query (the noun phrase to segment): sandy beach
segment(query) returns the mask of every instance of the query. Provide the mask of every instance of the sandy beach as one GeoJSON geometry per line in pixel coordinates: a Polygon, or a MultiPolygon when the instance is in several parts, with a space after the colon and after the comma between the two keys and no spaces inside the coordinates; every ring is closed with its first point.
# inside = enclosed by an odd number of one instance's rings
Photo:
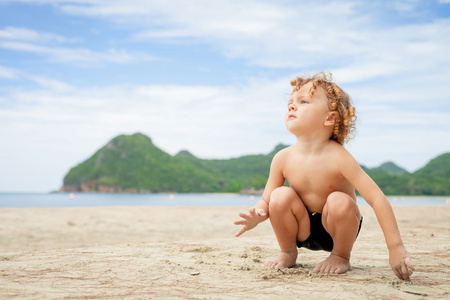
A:
{"type": "Polygon", "coordinates": [[[320,275],[311,270],[316,264],[327,257],[328,253],[300,250],[296,267],[277,271],[263,267],[265,260],[277,254],[278,246],[268,221],[239,238],[233,237],[238,228],[232,224],[240,211],[245,211],[246,207],[106,207],[84,208],[0,208],[0,298],[39,299],[99,298],[104,299],[177,299],[295,299],[306,297],[313,299],[450,299],[450,206],[398,206],[394,207],[404,242],[411,254],[416,268],[411,282],[403,282],[397,279],[389,267],[387,250],[381,230],[370,207],[360,206],[365,221],[352,253],[352,268],[348,273],[340,275],[320,275]]]}

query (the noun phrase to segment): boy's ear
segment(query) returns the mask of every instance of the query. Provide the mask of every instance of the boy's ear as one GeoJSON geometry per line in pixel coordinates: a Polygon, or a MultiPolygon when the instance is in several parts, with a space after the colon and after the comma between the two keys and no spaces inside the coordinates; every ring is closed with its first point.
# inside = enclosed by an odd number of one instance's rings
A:
{"type": "Polygon", "coordinates": [[[327,116],[325,121],[324,122],[324,126],[334,126],[339,118],[338,113],[339,112],[333,111],[331,112],[329,112],[327,116]]]}

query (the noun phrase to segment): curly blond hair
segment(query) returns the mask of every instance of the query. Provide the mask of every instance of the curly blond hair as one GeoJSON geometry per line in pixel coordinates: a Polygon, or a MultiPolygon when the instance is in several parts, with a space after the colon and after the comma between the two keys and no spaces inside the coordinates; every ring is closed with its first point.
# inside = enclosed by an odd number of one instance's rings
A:
{"type": "Polygon", "coordinates": [[[309,96],[312,97],[317,87],[322,87],[328,100],[328,106],[331,111],[336,111],[338,114],[333,132],[330,138],[342,145],[347,142],[353,137],[355,129],[355,119],[356,121],[355,109],[352,105],[349,95],[345,92],[336,84],[332,80],[332,74],[328,72],[320,72],[312,76],[298,77],[291,81],[291,86],[294,86],[292,93],[296,92],[304,85],[312,81],[312,86],[309,92],[309,96]]]}

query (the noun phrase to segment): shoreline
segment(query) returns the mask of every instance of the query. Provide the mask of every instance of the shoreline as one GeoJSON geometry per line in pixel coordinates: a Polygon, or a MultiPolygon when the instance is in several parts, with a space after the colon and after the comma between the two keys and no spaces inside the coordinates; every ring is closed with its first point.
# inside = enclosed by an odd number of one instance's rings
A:
{"type": "MultiPolygon", "coordinates": [[[[46,194],[40,193],[36,194],[32,193],[0,193],[0,208],[10,208],[14,207],[18,208],[59,207],[99,207],[124,206],[159,206],[182,207],[186,206],[193,207],[222,207],[245,206],[250,207],[255,205],[261,198],[261,196],[255,195],[245,195],[229,193],[177,194],[116,194],[94,193],[62,193],[46,194]]],[[[392,206],[417,205],[450,205],[450,197],[414,196],[386,196],[392,206]]],[[[357,204],[360,206],[367,204],[362,197],[357,196],[357,204]]]]}
{"type": "MultiPolygon", "coordinates": [[[[223,192],[225,193],[217,192],[191,192],[187,193],[169,192],[171,191],[163,192],[144,192],[140,193],[112,192],[105,192],[91,191],[87,192],[79,191],[74,192],[53,190],[54,191],[30,191],[26,192],[14,191],[0,191],[0,194],[39,194],[43,195],[60,194],[85,194],[112,195],[116,194],[117,195],[168,195],[172,194],[177,195],[234,195],[241,195],[245,196],[248,195],[261,196],[262,192],[258,190],[254,192],[223,192]]],[[[408,195],[396,194],[390,195],[386,194],[385,196],[389,198],[395,197],[402,198],[449,198],[450,200],[450,195],[408,195]]],[[[362,198],[359,194],[357,197],[362,198]]]]}

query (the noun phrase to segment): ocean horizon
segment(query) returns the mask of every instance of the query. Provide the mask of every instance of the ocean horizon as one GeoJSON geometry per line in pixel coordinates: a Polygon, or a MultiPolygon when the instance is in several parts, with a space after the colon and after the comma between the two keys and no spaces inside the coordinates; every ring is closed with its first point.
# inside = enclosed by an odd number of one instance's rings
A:
{"type": "MultiPolygon", "coordinates": [[[[66,207],[86,207],[119,206],[226,206],[253,206],[261,199],[261,195],[220,194],[198,193],[181,194],[176,193],[126,194],[92,193],[0,193],[0,208],[40,208],[45,207],[49,208],[66,207]]],[[[388,199],[392,206],[403,205],[450,205],[450,196],[387,196],[388,199]]],[[[368,205],[360,195],[357,199],[358,205],[368,205]]]]}

